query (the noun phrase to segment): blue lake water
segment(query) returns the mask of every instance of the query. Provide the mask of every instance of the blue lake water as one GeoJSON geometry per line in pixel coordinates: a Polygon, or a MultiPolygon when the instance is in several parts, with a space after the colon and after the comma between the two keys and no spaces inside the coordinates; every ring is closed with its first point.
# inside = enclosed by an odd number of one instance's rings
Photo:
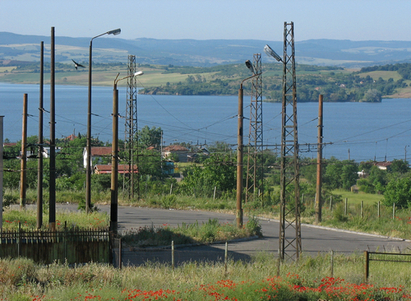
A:
{"type": "MultiPolygon", "coordinates": [[[[411,99],[387,99],[380,103],[324,103],[324,142],[328,143],[324,148],[323,155],[327,158],[334,156],[340,159],[352,159],[359,161],[375,159],[381,161],[385,160],[411,158],[411,99]]],[[[146,125],[163,128],[165,145],[177,142],[188,142],[194,144],[212,144],[218,141],[223,141],[233,145],[237,144],[237,96],[176,96],[138,95],[137,105],[139,130],[146,125]]],[[[27,92],[29,105],[28,135],[38,135],[39,97],[39,85],[8,84],[0,83],[0,115],[4,115],[4,137],[13,142],[21,140],[23,95],[27,92]]],[[[56,86],[56,138],[63,138],[73,133],[86,135],[87,115],[87,86],[56,86]]],[[[112,87],[93,87],[92,96],[92,136],[109,143],[112,136],[112,87]]],[[[318,103],[300,103],[297,108],[298,124],[298,134],[301,156],[316,158],[316,149],[305,145],[317,143],[318,103]]],[[[276,149],[274,145],[281,143],[281,103],[263,103],[263,139],[268,148],[276,149]]],[[[250,96],[244,95],[244,144],[248,143],[248,130],[250,110],[250,96]]],[[[119,87],[119,111],[121,116],[125,116],[126,102],[126,87],[119,87]]],[[[44,108],[49,112],[49,85],[44,86],[44,108]]],[[[49,113],[44,113],[44,136],[49,137],[49,113]]],[[[119,118],[119,138],[124,140],[124,118],[119,118]]]]}

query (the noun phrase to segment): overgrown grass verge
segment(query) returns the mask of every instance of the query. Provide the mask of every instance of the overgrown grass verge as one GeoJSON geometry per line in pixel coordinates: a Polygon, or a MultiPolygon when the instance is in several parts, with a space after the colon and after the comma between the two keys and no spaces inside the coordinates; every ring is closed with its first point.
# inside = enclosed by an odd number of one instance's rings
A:
{"type": "Polygon", "coordinates": [[[172,300],[323,300],[405,300],[410,298],[411,278],[408,265],[377,262],[373,263],[370,268],[371,276],[368,283],[364,282],[364,259],[361,254],[347,255],[333,255],[333,275],[331,275],[330,254],[321,254],[315,257],[301,255],[299,263],[282,263],[278,272],[277,260],[271,254],[259,253],[248,262],[229,260],[226,273],[224,263],[202,262],[188,262],[173,268],[169,265],[150,262],[138,267],[125,267],[121,270],[106,265],[92,263],[74,267],[58,264],[53,264],[46,266],[38,265],[27,259],[0,259],[0,299],[9,300],[172,300]]]}
{"type": "Polygon", "coordinates": [[[231,240],[253,236],[262,236],[261,227],[258,221],[255,217],[251,217],[248,221],[240,230],[235,224],[229,223],[220,224],[217,219],[210,219],[208,222],[200,224],[197,222],[193,224],[189,224],[183,223],[177,227],[173,228],[166,224],[160,227],[148,226],[137,229],[130,229],[122,235],[123,240],[128,246],[135,247],[142,247],[163,246],[170,245],[172,241],[176,244],[187,244],[198,243],[200,244],[231,240]]]}
{"type": "MultiPolygon", "coordinates": [[[[340,190],[333,191],[335,197],[331,204],[329,199],[323,200],[322,215],[322,221],[319,225],[362,232],[377,234],[407,239],[411,239],[411,215],[408,209],[395,209],[394,215],[392,207],[387,207],[381,204],[378,217],[377,203],[381,200],[382,195],[366,194],[362,193],[356,194],[340,190]],[[345,214],[345,201],[346,197],[348,201],[347,211],[345,214]],[[361,201],[363,201],[363,206],[361,215],[361,201]]],[[[172,194],[142,194],[140,199],[129,200],[120,193],[119,200],[119,205],[126,205],[169,209],[204,210],[228,213],[234,214],[236,206],[235,198],[230,195],[218,198],[172,194]]],[[[262,205],[259,201],[248,202],[243,204],[244,214],[248,216],[255,216],[278,219],[280,210],[278,202],[267,197],[262,205]]],[[[314,198],[305,195],[301,213],[302,222],[312,224],[316,223],[315,219],[314,198]]],[[[68,193],[60,193],[58,200],[62,202],[73,202],[84,197],[85,191],[72,195],[68,193]]],[[[109,194],[105,192],[93,192],[92,199],[97,204],[106,204],[110,202],[109,194]]],[[[64,226],[64,221],[70,221],[69,226],[74,224],[81,226],[81,221],[73,221],[72,218],[57,217],[60,224],[64,226]]],[[[6,190],[7,199],[16,202],[18,193],[6,190]]],[[[34,202],[36,196],[33,190],[28,190],[29,199],[34,202]]],[[[85,226],[94,227],[92,221],[87,221],[85,226]]],[[[34,218],[30,223],[34,225],[34,218]]]]}
{"type": "MultiPolygon", "coordinates": [[[[62,211],[58,210],[56,213],[56,230],[62,230],[65,226],[68,228],[89,228],[98,229],[107,228],[109,224],[109,218],[106,213],[94,212],[87,214],[84,212],[76,212],[62,211]]],[[[37,211],[28,209],[20,210],[6,208],[3,213],[3,230],[18,229],[20,222],[21,229],[26,230],[36,229],[36,225],[37,211]]],[[[48,221],[44,219],[43,228],[47,229],[48,221]]],[[[47,212],[43,213],[44,217],[49,216],[47,212]]]]}

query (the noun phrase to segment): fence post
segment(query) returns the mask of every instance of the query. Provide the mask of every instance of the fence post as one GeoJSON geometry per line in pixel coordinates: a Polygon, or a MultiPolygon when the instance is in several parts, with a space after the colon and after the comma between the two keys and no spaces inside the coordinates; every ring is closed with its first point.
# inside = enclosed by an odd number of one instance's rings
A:
{"type": "Polygon", "coordinates": [[[280,249],[278,249],[278,253],[277,268],[277,277],[281,276],[280,275],[280,268],[281,262],[280,249]]]}
{"type": "Polygon", "coordinates": [[[334,253],[332,249],[331,251],[331,277],[333,278],[334,277],[333,274],[333,264],[334,262],[333,257],[334,253]]]}
{"type": "Polygon", "coordinates": [[[363,201],[361,201],[361,218],[363,218],[363,201]]]}
{"type": "Polygon", "coordinates": [[[122,269],[122,239],[120,236],[119,241],[119,269],[122,269]]]}
{"type": "Polygon", "coordinates": [[[213,200],[215,200],[216,196],[216,186],[214,187],[213,200]]]}
{"type": "Polygon", "coordinates": [[[346,203],[348,203],[348,199],[346,197],[345,199],[345,215],[347,215],[348,204],[346,203]]]}
{"type": "Polygon", "coordinates": [[[393,221],[395,218],[395,203],[393,203],[393,221]]]}
{"type": "Polygon", "coordinates": [[[19,258],[21,255],[21,223],[19,220],[18,227],[18,252],[17,254],[19,258]]]}
{"type": "Polygon", "coordinates": [[[228,262],[227,264],[228,258],[228,243],[226,240],[225,245],[225,258],[224,256],[225,260],[224,258],[225,265],[224,263],[225,269],[225,274],[227,274],[227,268],[228,262]]]}
{"type": "Polygon", "coordinates": [[[369,271],[369,252],[367,251],[364,252],[365,258],[365,283],[368,283],[369,271]]]}
{"type": "Polygon", "coordinates": [[[171,182],[170,189],[170,196],[172,193],[173,189],[173,185],[171,182]]]}
{"type": "Polygon", "coordinates": [[[378,205],[377,210],[378,208],[377,213],[379,219],[380,217],[380,201],[378,201],[378,205]]]}
{"type": "Polygon", "coordinates": [[[329,205],[330,209],[330,213],[332,210],[332,196],[330,196],[330,207],[329,205]]]}
{"type": "Polygon", "coordinates": [[[64,244],[64,253],[65,261],[69,261],[67,259],[67,221],[65,221],[64,230],[64,241],[63,246],[64,244]]]}
{"type": "Polygon", "coordinates": [[[171,257],[172,261],[172,268],[174,272],[175,263],[174,258],[174,241],[171,242],[172,258],[171,257]]]}

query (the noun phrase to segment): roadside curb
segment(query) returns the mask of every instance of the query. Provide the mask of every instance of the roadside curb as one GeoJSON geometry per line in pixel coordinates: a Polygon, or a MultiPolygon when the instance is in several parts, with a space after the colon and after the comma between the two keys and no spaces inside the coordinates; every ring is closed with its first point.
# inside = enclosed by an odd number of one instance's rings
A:
{"type": "MultiPolygon", "coordinates": [[[[361,235],[388,239],[400,241],[411,242],[411,240],[406,239],[402,238],[393,237],[376,234],[361,232],[357,232],[352,230],[348,230],[335,228],[310,224],[302,223],[301,225],[305,227],[320,229],[331,231],[346,233],[356,234],[361,235]]],[[[260,217],[256,217],[261,220],[276,222],[279,222],[279,220],[275,219],[260,217]]]]}

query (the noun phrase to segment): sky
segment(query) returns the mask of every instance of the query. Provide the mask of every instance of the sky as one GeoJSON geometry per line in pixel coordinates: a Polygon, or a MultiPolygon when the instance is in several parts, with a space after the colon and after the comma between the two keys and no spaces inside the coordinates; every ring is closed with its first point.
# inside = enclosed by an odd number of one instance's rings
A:
{"type": "Polygon", "coordinates": [[[80,0],[0,0],[0,31],[21,34],[50,36],[51,27],[55,27],[55,36],[82,37],[92,37],[116,28],[121,28],[121,38],[126,39],[144,38],[165,39],[194,39],[198,40],[219,39],[250,39],[276,41],[283,41],[284,22],[294,22],[294,35],[296,42],[311,39],[344,39],[356,41],[363,40],[411,40],[411,0],[405,0],[234,0],[80,0]]]}

